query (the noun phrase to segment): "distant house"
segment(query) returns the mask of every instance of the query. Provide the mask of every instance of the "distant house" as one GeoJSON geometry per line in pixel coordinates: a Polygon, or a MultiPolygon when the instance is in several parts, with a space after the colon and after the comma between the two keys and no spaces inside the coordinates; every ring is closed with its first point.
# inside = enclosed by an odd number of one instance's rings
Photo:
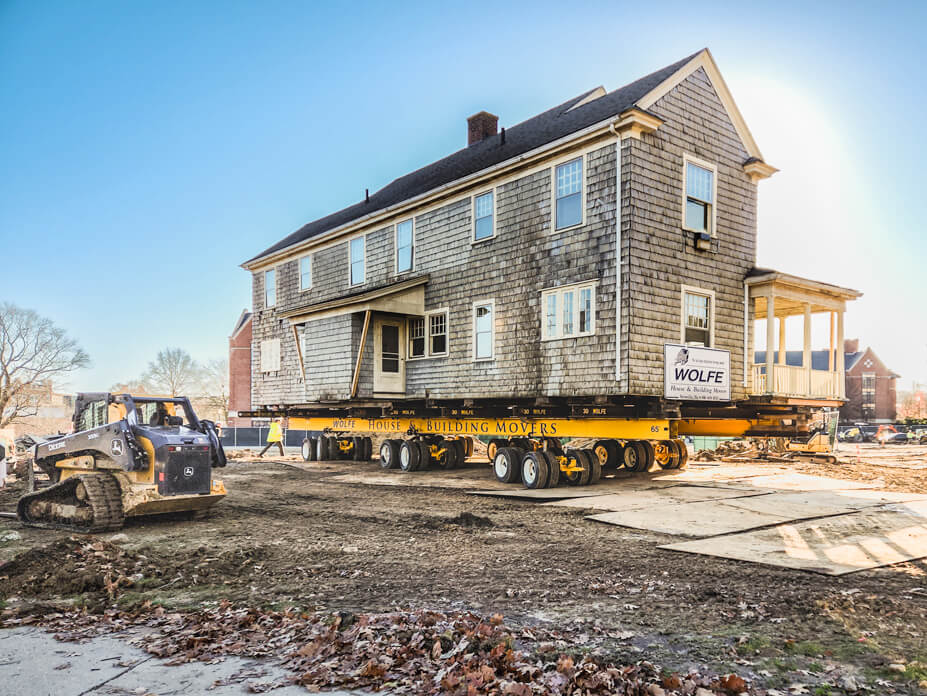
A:
{"type": "Polygon", "coordinates": [[[251,419],[244,419],[237,416],[238,411],[245,411],[251,409],[251,353],[252,331],[252,313],[247,310],[243,310],[229,338],[229,409],[227,425],[232,426],[251,426],[251,419]]]}
{"type": "MultiPolygon", "coordinates": [[[[859,350],[859,339],[847,339],[844,344],[845,380],[846,403],[840,408],[841,422],[890,423],[896,421],[896,381],[899,375],[888,369],[871,348],[859,350]]],[[[827,370],[832,363],[828,350],[812,351],[812,370],[827,370]]],[[[785,352],[785,365],[802,366],[802,350],[785,352]]],[[[755,364],[765,363],[766,351],[756,351],[755,364]]],[[[777,350],[774,354],[774,362],[778,363],[779,355],[777,350]]]]}

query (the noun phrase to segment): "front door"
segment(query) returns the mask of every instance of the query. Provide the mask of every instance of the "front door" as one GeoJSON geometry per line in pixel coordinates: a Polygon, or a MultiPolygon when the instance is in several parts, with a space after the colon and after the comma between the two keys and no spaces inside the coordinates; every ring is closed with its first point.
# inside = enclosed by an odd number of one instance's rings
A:
{"type": "Polygon", "coordinates": [[[401,394],[405,393],[405,351],[404,320],[379,318],[374,320],[374,393],[382,393],[401,394]]]}

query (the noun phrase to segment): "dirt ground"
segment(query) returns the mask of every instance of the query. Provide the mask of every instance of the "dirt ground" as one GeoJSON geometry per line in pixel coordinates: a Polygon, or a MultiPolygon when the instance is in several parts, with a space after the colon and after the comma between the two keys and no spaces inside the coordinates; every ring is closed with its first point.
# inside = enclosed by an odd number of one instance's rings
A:
{"type": "MultiPolygon", "coordinates": [[[[322,463],[299,468],[280,462],[236,460],[221,474],[230,495],[202,520],[160,519],[131,520],[121,534],[104,536],[98,551],[61,533],[25,528],[10,520],[0,520],[0,607],[9,612],[31,604],[138,607],[147,601],[182,610],[220,599],[251,608],[384,612],[399,608],[472,611],[480,615],[503,614],[508,623],[554,629],[578,639],[584,649],[624,664],[647,659],[669,670],[710,669],[719,674],[735,671],[761,687],[796,693],[850,693],[865,685],[875,693],[920,693],[918,684],[927,680],[927,564],[924,560],[835,577],[657,549],[675,537],[587,522],[581,510],[539,506],[528,502],[476,497],[462,490],[342,483],[332,477],[345,472],[381,472],[377,463],[322,463]],[[93,565],[93,557],[113,550],[119,559],[104,572],[93,565]]],[[[796,471],[870,481],[881,479],[888,489],[927,493],[927,470],[855,462],[855,458],[836,465],[794,464],[796,471]]],[[[475,488],[492,477],[488,464],[470,463],[475,488]]],[[[12,510],[17,490],[0,491],[0,510],[12,510]]]]}

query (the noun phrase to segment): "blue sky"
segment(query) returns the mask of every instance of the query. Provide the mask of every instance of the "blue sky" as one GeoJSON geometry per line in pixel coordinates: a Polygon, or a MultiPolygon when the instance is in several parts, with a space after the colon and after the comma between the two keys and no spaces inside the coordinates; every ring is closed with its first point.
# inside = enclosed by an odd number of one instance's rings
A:
{"type": "Polygon", "coordinates": [[[250,305],[250,280],[239,264],[308,221],[352,203],[396,177],[464,146],[466,116],[484,108],[500,115],[500,125],[512,125],[593,86],[617,87],[708,45],[768,162],[783,171],[760,185],[758,264],[861,289],[866,295],[847,314],[847,334],[873,346],[908,387],[912,379],[927,381],[927,322],[923,321],[927,243],[922,224],[925,90],[923,45],[927,3],[685,3],[551,2],[502,3],[140,2],[0,0],[0,250],[0,298],[35,309],[67,329],[89,351],[94,365],[71,378],[70,389],[95,390],[135,377],[162,346],[182,346],[201,361],[226,354],[228,334],[241,310],[250,305]]]}

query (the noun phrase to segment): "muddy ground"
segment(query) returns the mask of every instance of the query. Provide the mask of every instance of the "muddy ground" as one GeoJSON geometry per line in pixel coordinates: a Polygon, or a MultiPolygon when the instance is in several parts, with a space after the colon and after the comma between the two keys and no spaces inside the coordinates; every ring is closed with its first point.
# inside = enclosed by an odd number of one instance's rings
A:
{"type": "MultiPolygon", "coordinates": [[[[120,557],[105,573],[94,565],[88,540],[68,541],[68,534],[25,528],[12,521],[0,519],[0,577],[0,603],[8,612],[38,603],[46,607],[79,604],[95,611],[112,604],[132,609],[147,601],[173,608],[194,608],[212,600],[227,599],[241,606],[382,612],[397,608],[462,609],[485,615],[502,613],[510,624],[561,629],[587,649],[624,663],[647,659],[673,671],[702,665],[720,674],[735,671],[763,687],[784,690],[798,683],[817,694],[849,692],[866,685],[876,693],[920,693],[918,683],[927,678],[927,562],[920,561],[835,577],[657,549],[673,537],[583,521],[583,511],[471,496],[460,490],[340,483],[331,478],[346,471],[380,471],[376,462],[316,464],[306,471],[283,463],[237,460],[221,474],[231,494],[203,520],[151,519],[130,521],[121,535],[108,535],[120,557]]],[[[847,478],[885,478],[886,467],[847,463],[830,466],[796,464],[798,470],[847,478]]],[[[927,471],[890,468],[888,488],[927,493],[927,471]]],[[[471,464],[475,485],[491,476],[488,465],[471,464]]],[[[15,491],[0,491],[0,509],[11,510],[15,491]]]]}

